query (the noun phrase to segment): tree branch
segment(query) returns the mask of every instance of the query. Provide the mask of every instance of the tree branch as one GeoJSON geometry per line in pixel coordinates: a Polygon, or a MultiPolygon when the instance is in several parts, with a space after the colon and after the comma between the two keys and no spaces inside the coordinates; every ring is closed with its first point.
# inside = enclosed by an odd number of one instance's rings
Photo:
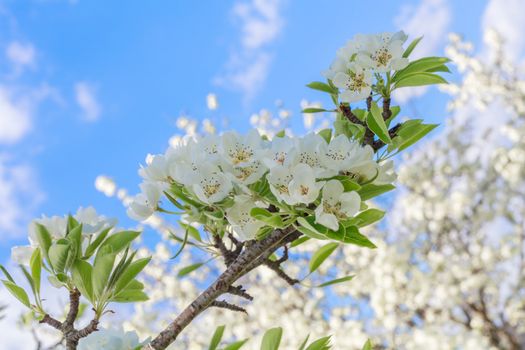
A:
{"type": "Polygon", "coordinates": [[[173,320],[163,331],[142,349],[149,350],[153,349],[157,350],[164,349],[170,345],[175,340],[185,327],[195,319],[198,315],[209,307],[214,306],[213,303],[221,295],[229,292],[232,285],[238,279],[263,263],[265,259],[281,246],[286,244],[302,235],[291,227],[283,230],[276,230],[261,240],[246,242],[244,250],[238,256],[216,280],[205,290],[173,320]]]}

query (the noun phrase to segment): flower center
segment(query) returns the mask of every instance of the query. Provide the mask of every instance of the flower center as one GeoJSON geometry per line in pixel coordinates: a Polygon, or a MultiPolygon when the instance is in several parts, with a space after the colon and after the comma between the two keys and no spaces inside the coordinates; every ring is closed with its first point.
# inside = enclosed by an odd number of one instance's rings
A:
{"type": "Polygon", "coordinates": [[[242,145],[243,144],[236,143],[235,148],[229,152],[229,155],[232,160],[233,164],[238,164],[242,162],[246,162],[250,160],[250,159],[253,155],[253,151],[250,147],[242,145]]]}
{"type": "Polygon", "coordinates": [[[309,193],[309,188],[308,186],[300,185],[300,191],[301,195],[305,196],[306,195],[309,193]]]}
{"type": "Polygon", "coordinates": [[[384,47],[378,50],[377,50],[373,58],[378,64],[378,66],[387,66],[388,63],[392,57],[392,56],[388,50],[384,47]]]}

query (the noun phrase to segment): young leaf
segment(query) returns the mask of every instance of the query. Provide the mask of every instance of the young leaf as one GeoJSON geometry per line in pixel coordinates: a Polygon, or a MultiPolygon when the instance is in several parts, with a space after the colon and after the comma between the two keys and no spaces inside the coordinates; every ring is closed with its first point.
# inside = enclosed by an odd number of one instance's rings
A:
{"type": "Polygon", "coordinates": [[[309,223],[306,219],[302,217],[298,217],[296,222],[300,225],[296,227],[300,232],[304,234],[308,237],[321,240],[326,240],[327,238],[309,223]]]}
{"type": "Polygon", "coordinates": [[[316,286],[318,288],[322,288],[331,285],[341,283],[352,280],[355,277],[353,276],[348,276],[340,278],[339,278],[328,281],[323,283],[316,286]]]}
{"type": "Polygon", "coordinates": [[[95,262],[93,267],[92,276],[93,292],[95,299],[98,299],[102,294],[108,282],[113,266],[115,260],[116,254],[114,253],[105,254],[101,255],[100,250],[96,257],[95,262]]]}
{"type": "Polygon", "coordinates": [[[123,250],[135,239],[139,236],[141,232],[135,231],[122,231],[113,234],[102,243],[101,248],[107,246],[111,246],[114,254],[118,253],[123,250]]]}
{"type": "Polygon", "coordinates": [[[409,57],[409,56],[421,40],[422,40],[423,36],[422,36],[413,40],[409,45],[405,51],[404,50],[403,57],[405,58],[409,57]]]}
{"type": "Polygon", "coordinates": [[[304,350],[306,346],[309,339],[310,335],[308,334],[304,341],[301,344],[298,350],[304,350]]]}
{"type": "Polygon", "coordinates": [[[362,349],[363,350],[372,350],[372,344],[370,340],[367,340],[367,341],[364,345],[362,349]]]}
{"type": "Polygon", "coordinates": [[[27,270],[25,266],[21,265],[20,266],[20,267],[30,286],[32,291],[35,296],[37,295],[34,282],[32,277],[28,271],[27,270]]]}
{"type": "Polygon", "coordinates": [[[397,134],[401,137],[401,142],[398,147],[398,152],[399,152],[409,147],[414,144],[438,126],[438,124],[418,124],[420,125],[415,125],[409,128],[405,128],[401,127],[397,134]]]}
{"type": "Polygon", "coordinates": [[[306,86],[312,89],[325,92],[332,94],[337,94],[338,92],[337,88],[331,86],[325,83],[316,81],[308,84],[306,86]]]}
{"type": "Polygon", "coordinates": [[[375,222],[380,220],[384,217],[385,213],[385,212],[378,209],[371,208],[360,213],[355,217],[357,219],[358,227],[362,227],[367,226],[375,222]]]}
{"type": "Polygon", "coordinates": [[[146,301],[149,299],[148,297],[143,291],[134,289],[132,290],[125,289],[115,296],[110,299],[110,301],[121,303],[135,302],[146,301]]]}
{"type": "Polygon", "coordinates": [[[223,350],[237,350],[241,348],[248,340],[249,339],[245,339],[243,340],[237,341],[231,344],[230,344],[222,349],[223,350]]]}
{"type": "Polygon", "coordinates": [[[307,350],[330,350],[331,348],[330,342],[331,340],[331,336],[326,336],[315,341],[309,345],[306,349],[307,350]]]}
{"type": "Polygon", "coordinates": [[[8,280],[13,283],[15,283],[14,280],[7,270],[4,266],[0,264],[0,269],[8,280]]]}
{"type": "Polygon", "coordinates": [[[278,327],[279,328],[273,328],[265,332],[264,336],[263,337],[260,350],[278,350],[281,341],[282,333],[282,328],[278,327]]]}
{"type": "Polygon", "coordinates": [[[416,73],[407,75],[402,78],[396,82],[395,87],[396,88],[415,86],[420,86],[438,84],[449,84],[446,80],[440,76],[436,74],[424,72],[416,73]]]}
{"type": "Polygon", "coordinates": [[[72,279],[74,284],[79,290],[90,302],[94,303],[93,287],[92,278],[93,272],[93,267],[86,261],[77,259],[74,263],[72,267],[72,279]]]}
{"type": "Polygon", "coordinates": [[[327,112],[327,110],[322,108],[306,108],[302,110],[302,113],[312,113],[327,112]]]}
{"type": "Polygon", "coordinates": [[[442,67],[447,63],[450,62],[450,59],[443,57],[425,57],[411,62],[408,66],[403,69],[399,71],[394,75],[393,80],[395,82],[400,80],[411,74],[415,73],[419,73],[426,72],[435,68],[442,67]]]}
{"type": "Polygon", "coordinates": [[[329,143],[332,137],[332,129],[324,129],[318,132],[318,134],[328,143],[329,143]]]}
{"type": "Polygon", "coordinates": [[[200,234],[198,229],[193,226],[189,224],[184,223],[179,221],[179,225],[188,231],[189,236],[200,242],[202,241],[200,234]]]}
{"type": "Polygon", "coordinates": [[[384,142],[388,144],[392,141],[389,135],[389,133],[381,112],[381,111],[377,105],[374,101],[371,106],[371,111],[367,117],[367,124],[370,129],[384,142]]]}
{"type": "Polygon", "coordinates": [[[250,215],[254,218],[265,223],[270,226],[276,228],[280,228],[284,227],[284,224],[280,215],[276,213],[272,213],[265,209],[256,207],[257,208],[253,208],[250,212],[250,215]]]}
{"type": "Polygon", "coordinates": [[[42,251],[42,254],[47,261],[49,261],[48,251],[52,243],[52,241],[51,236],[46,227],[39,223],[36,223],[36,231],[37,241],[42,251]]]}
{"type": "Polygon", "coordinates": [[[70,243],[64,239],[65,240],[60,240],[53,243],[50,247],[48,253],[49,257],[49,261],[54,271],[59,273],[63,272],[65,268],[70,247],[70,243]]]}
{"type": "Polygon", "coordinates": [[[323,246],[313,254],[310,260],[309,267],[309,272],[313,272],[318,269],[321,264],[335,251],[339,245],[340,244],[332,242],[323,246]]]}
{"type": "Polygon", "coordinates": [[[364,185],[357,191],[362,201],[366,201],[367,200],[375,197],[392,190],[395,189],[395,186],[391,184],[379,185],[369,184],[365,184],[367,185],[364,185]]]}
{"type": "Polygon", "coordinates": [[[8,280],[1,280],[4,285],[13,296],[17,298],[20,302],[29,308],[31,308],[31,306],[28,295],[27,294],[24,289],[15,284],[15,283],[8,280]]]}
{"type": "Polygon", "coordinates": [[[353,226],[349,226],[347,227],[341,227],[337,232],[329,230],[327,230],[326,235],[328,237],[335,240],[340,241],[344,243],[357,245],[363,247],[372,248],[370,249],[376,248],[375,244],[372,242],[365,236],[360,233],[357,227],[353,226]]]}
{"type": "Polygon", "coordinates": [[[223,335],[225,328],[225,327],[226,326],[222,325],[218,327],[217,327],[212,337],[208,350],[216,350],[218,347],[223,335]]]}
{"type": "Polygon", "coordinates": [[[96,250],[105,239],[109,233],[112,228],[110,228],[112,227],[104,229],[101,233],[100,232],[93,242],[87,247],[85,252],[83,258],[86,259],[90,258],[95,252],[96,250]]]}
{"type": "Polygon", "coordinates": [[[186,266],[178,271],[177,277],[181,278],[181,277],[185,276],[201,267],[202,265],[203,267],[204,263],[197,263],[186,266]]]}
{"type": "Polygon", "coordinates": [[[115,289],[116,293],[124,289],[146,266],[150,262],[151,258],[149,257],[147,258],[139,259],[131,263],[122,273],[120,277],[116,282],[115,289]]]}
{"type": "Polygon", "coordinates": [[[30,263],[31,275],[34,283],[35,289],[38,293],[40,292],[41,280],[42,259],[40,251],[40,248],[36,248],[33,253],[30,259],[30,263]]]}

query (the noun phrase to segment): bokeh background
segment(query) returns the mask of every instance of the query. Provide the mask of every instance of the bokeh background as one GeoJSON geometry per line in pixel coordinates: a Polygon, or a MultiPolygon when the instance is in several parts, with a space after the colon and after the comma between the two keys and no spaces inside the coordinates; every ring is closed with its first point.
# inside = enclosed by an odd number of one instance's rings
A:
{"type": "MultiPolygon", "coordinates": [[[[321,79],[321,71],[328,67],[337,49],[356,33],[404,30],[412,38],[425,35],[415,55],[444,55],[451,31],[472,42],[478,56],[488,55],[487,32],[493,28],[504,40],[504,57],[519,67],[523,67],[525,47],[525,0],[468,0],[336,1],[250,0],[228,1],[167,1],[160,3],[136,1],[118,2],[75,0],[0,0],[0,263],[9,265],[10,246],[26,242],[26,229],[31,218],[42,215],[60,215],[92,204],[100,213],[117,217],[122,226],[134,226],[119,201],[108,198],[95,189],[95,179],[102,174],[108,175],[132,193],[138,191],[138,167],[148,153],[163,153],[172,135],[193,127],[189,119],[243,131],[270,112],[285,118],[290,129],[300,133],[310,126],[301,114],[301,108],[316,101],[325,102],[319,94],[306,88],[305,83],[321,79]]],[[[424,117],[427,122],[445,123],[451,97],[436,88],[411,90],[395,96],[396,102],[405,106],[404,113],[413,117],[424,117]]],[[[479,124],[491,126],[506,111],[479,114],[479,124]]],[[[0,329],[13,331],[15,324],[0,320],[0,329]]],[[[460,81],[456,68],[449,81],[460,81]]],[[[446,129],[440,126],[433,134],[437,138],[446,129]]],[[[12,303],[2,294],[2,302],[12,303]]]]}

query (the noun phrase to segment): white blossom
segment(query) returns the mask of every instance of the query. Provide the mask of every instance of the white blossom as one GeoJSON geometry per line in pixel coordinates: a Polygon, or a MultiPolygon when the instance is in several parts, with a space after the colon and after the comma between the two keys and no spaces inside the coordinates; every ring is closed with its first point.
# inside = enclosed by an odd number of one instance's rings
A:
{"type": "Polygon", "coordinates": [[[316,222],[317,222],[335,231],[339,230],[339,221],[353,217],[359,210],[361,201],[359,196],[356,191],[344,192],[344,187],[338,180],[329,180],[324,186],[322,192],[322,200],[320,205],[316,208],[315,212],[316,222]]]}

